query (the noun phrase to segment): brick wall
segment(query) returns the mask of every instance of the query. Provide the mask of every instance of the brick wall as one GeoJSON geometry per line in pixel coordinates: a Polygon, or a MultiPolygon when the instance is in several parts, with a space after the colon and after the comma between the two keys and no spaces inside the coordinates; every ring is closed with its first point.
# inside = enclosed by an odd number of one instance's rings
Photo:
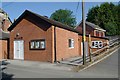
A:
{"type": "MultiPolygon", "coordinates": [[[[107,40],[102,38],[92,37],[91,36],[91,41],[102,41],[103,43],[103,47],[106,46],[107,46],[107,40]]],[[[79,50],[81,56],[81,45],[82,39],[82,35],[79,35],[79,40],[80,48],[79,46],[80,49],[79,50]]],[[[97,50],[98,50],[102,48],[92,48],[92,52],[96,51],[97,50]]],[[[87,35],[86,37],[86,42],[90,41],[89,40],[89,37],[87,35]]],[[[89,50],[88,50],[90,54],[90,48],[89,43],[88,45],[89,49],[88,47],[89,50]]]]}
{"type": "Polygon", "coordinates": [[[40,24],[43,22],[39,23],[36,23],[36,21],[32,21],[34,20],[28,18],[27,16],[25,19],[24,19],[17,25],[16,26],[11,32],[10,35],[10,58],[13,59],[14,57],[14,48],[13,44],[14,46],[13,42],[15,39],[16,34],[19,33],[20,35],[18,36],[23,38],[21,39],[24,40],[24,59],[26,60],[41,61],[47,61],[51,62],[53,61],[52,58],[53,57],[52,52],[52,46],[54,46],[50,43],[52,43],[52,27],[48,26],[50,25],[44,24],[40,24]],[[33,40],[35,39],[45,39],[46,43],[46,49],[44,50],[30,50],[29,47],[29,43],[32,39],[33,40]]]}
{"type": "Polygon", "coordinates": [[[7,59],[8,54],[8,50],[7,52],[8,49],[7,48],[7,42],[8,44],[7,40],[0,40],[0,60],[5,59],[7,59]]]}
{"type": "Polygon", "coordinates": [[[57,59],[58,61],[64,59],[72,57],[79,56],[79,52],[78,47],[79,46],[78,43],[78,34],[64,29],[56,27],[56,49],[57,59]],[[69,39],[74,39],[74,48],[69,48],[69,39]]]}
{"type": "MultiPolygon", "coordinates": [[[[87,25],[86,26],[86,34],[91,34],[89,35],[94,36],[94,29],[87,25]]],[[[76,30],[78,30],[82,35],[82,24],[77,27],[76,26],[76,30]]]]}

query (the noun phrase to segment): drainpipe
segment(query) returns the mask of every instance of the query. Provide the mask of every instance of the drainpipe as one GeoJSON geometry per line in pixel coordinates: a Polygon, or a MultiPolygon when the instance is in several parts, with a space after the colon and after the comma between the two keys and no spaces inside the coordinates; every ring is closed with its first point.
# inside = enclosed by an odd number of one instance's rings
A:
{"type": "Polygon", "coordinates": [[[57,62],[56,51],[56,27],[54,25],[54,62],[57,62]]]}

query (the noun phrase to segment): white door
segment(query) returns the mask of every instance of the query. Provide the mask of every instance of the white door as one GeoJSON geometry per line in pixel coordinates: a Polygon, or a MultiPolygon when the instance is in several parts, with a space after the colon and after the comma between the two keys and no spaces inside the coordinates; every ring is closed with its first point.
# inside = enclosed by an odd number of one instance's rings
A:
{"type": "Polygon", "coordinates": [[[88,52],[89,54],[88,49],[88,42],[85,42],[85,52],[87,57],[89,55],[88,52]]]}
{"type": "MultiPolygon", "coordinates": [[[[88,56],[88,42],[85,42],[85,55],[88,56]]],[[[83,56],[83,42],[81,42],[81,56],[83,56]]]]}
{"type": "Polygon", "coordinates": [[[15,40],[14,43],[14,59],[24,59],[24,41],[22,40],[15,40]]]}
{"type": "Polygon", "coordinates": [[[83,42],[81,42],[81,56],[83,56],[83,42]]]}

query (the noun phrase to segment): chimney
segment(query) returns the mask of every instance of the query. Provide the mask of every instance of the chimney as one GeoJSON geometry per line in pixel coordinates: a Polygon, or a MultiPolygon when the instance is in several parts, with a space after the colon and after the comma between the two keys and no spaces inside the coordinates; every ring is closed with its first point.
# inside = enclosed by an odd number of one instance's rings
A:
{"type": "Polygon", "coordinates": [[[14,19],[14,23],[16,20],[17,19],[14,19]]]}
{"type": "Polygon", "coordinates": [[[43,16],[46,18],[48,18],[48,16],[43,16]]]}

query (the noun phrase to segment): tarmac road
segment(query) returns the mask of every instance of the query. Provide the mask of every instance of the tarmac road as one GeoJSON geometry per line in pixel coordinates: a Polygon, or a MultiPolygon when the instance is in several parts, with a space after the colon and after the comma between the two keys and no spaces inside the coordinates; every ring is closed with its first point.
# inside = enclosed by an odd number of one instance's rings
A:
{"type": "MultiPolygon", "coordinates": [[[[82,71],[78,72],[66,71],[64,70],[50,69],[41,68],[37,67],[39,68],[34,68],[30,66],[28,67],[29,66],[15,65],[11,64],[7,64],[7,68],[3,70],[3,77],[14,78],[118,78],[118,53],[120,53],[120,47],[119,49],[115,51],[112,55],[98,63],[82,71]]],[[[33,65],[36,66],[38,65],[33,65]]],[[[19,64],[18,62],[17,64],[19,64]]]]}

